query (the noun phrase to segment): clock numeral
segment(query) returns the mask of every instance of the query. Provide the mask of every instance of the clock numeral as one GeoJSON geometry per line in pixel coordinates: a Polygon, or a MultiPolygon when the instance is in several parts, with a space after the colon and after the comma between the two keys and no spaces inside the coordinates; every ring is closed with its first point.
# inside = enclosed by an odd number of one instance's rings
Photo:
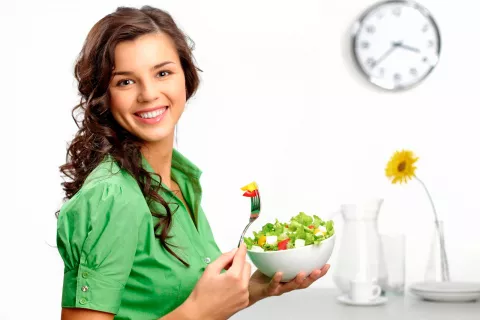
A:
{"type": "Polygon", "coordinates": [[[364,42],[361,42],[360,46],[362,47],[360,48],[367,49],[370,47],[370,43],[366,41],[362,41],[364,42]]]}
{"type": "Polygon", "coordinates": [[[373,34],[373,32],[374,34],[376,30],[375,26],[371,25],[367,26],[366,29],[367,33],[373,34]]]}
{"type": "Polygon", "coordinates": [[[429,30],[429,26],[430,25],[426,24],[422,27],[421,31],[422,29],[422,32],[427,32],[429,30]]]}
{"type": "Polygon", "coordinates": [[[397,73],[395,73],[394,75],[394,79],[397,83],[398,82],[402,79],[401,74],[397,73]]]}
{"type": "Polygon", "coordinates": [[[412,68],[410,69],[410,73],[412,76],[416,76],[418,73],[416,68],[412,68]]]}
{"type": "Polygon", "coordinates": [[[424,56],[422,59],[423,62],[426,63],[429,61],[428,58],[429,57],[424,56]]]}
{"type": "Polygon", "coordinates": [[[373,58],[369,57],[368,59],[367,57],[366,64],[371,68],[373,68],[375,66],[376,62],[373,58]]]}
{"type": "Polygon", "coordinates": [[[395,7],[392,11],[393,15],[397,16],[397,17],[401,15],[401,8],[399,7],[395,7]]]}
{"type": "Polygon", "coordinates": [[[376,16],[377,16],[377,19],[382,19],[384,17],[384,13],[383,12],[379,12],[376,16]]]}
{"type": "Polygon", "coordinates": [[[430,48],[434,46],[434,41],[433,40],[429,40],[428,43],[428,47],[430,48]]]}

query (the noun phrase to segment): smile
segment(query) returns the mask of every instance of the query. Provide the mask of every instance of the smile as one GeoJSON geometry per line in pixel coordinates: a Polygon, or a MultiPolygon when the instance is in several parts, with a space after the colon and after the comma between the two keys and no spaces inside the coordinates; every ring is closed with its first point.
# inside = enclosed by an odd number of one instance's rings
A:
{"type": "Polygon", "coordinates": [[[164,107],[153,111],[143,112],[136,113],[136,115],[137,115],[145,119],[155,118],[156,117],[163,114],[167,109],[169,107],[164,107]]]}
{"type": "Polygon", "coordinates": [[[144,123],[151,124],[156,123],[163,119],[165,113],[168,109],[170,107],[166,106],[161,107],[153,109],[154,110],[149,110],[137,112],[136,111],[135,115],[137,119],[144,123]]]}

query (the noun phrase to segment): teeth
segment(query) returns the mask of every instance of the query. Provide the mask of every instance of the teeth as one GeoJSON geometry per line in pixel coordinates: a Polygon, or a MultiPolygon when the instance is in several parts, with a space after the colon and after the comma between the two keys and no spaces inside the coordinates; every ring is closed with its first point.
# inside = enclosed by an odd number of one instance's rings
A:
{"type": "Polygon", "coordinates": [[[139,114],[141,118],[147,119],[154,118],[162,114],[166,111],[166,108],[163,108],[155,111],[142,113],[139,114]]]}

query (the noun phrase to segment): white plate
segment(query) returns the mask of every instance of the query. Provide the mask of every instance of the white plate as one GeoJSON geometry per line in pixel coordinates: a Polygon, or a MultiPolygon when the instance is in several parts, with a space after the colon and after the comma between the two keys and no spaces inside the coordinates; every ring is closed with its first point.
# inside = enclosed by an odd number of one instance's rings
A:
{"type": "Polygon", "coordinates": [[[410,289],[423,292],[436,293],[480,293],[480,283],[470,282],[418,282],[420,283],[415,283],[410,286],[410,289]]]}
{"type": "Polygon", "coordinates": [[[373,300],[364,302],[360,302],[354,301],[349,298],[347,294],[337,296],[337,300],[344,304],[358,306],[374,306],[381,305],[387,302],[389,298],[381,296],[373,300]]]}
{"type": "Polygon", "coordinates": [[[448,302],[471,302],[480,299],[480,284],[467,282],[422,282],[413,284],[410,287],[410,291],[415,295],[423,299],[431,301],[448,302]]]}
{"type": "Polygon", "coordinates": [[[446,302],[472,302],[478,300],[480,297],[480,293],[448,293],[430,292],[411,290],[412,293],[421,298],[425,300],[431,301],[446,302]]]}

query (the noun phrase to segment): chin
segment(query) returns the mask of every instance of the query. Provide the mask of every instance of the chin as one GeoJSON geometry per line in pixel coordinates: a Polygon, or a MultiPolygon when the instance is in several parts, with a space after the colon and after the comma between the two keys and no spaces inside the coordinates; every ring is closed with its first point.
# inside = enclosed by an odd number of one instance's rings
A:
{"type": "Polygon", "coordinates": [[[174,133],[174,129],[169,130],[156,130],[156,132],[144,132],[138,135],[143,141],[151,143],[155,143],[163,141],[170,138],[174,133]]]}

